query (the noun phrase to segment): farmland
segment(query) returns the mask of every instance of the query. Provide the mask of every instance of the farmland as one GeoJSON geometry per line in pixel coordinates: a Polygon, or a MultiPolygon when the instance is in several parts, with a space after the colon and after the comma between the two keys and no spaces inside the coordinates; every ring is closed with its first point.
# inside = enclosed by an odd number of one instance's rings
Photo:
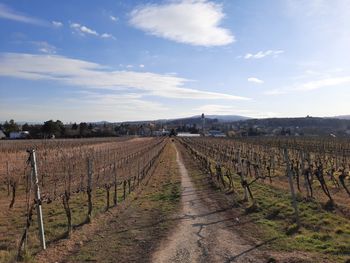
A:
{"type": "Polygon", "coordinates": [[[0,142],[0,178],[1,182],[0,201],[1,210],[0,225],[0,260],[5,262],[16,259],[27,261],[37,260],[41,262],[65,260],[71,262],[91,260],[100,261],[114,258],[114,253],[119,253],[121,261],[160,262],[168,255],[179,253],[185,249],[173,251],[169,247],[181,246],[185,235],[189,240],[186,246],[191,246],[191,239],[195,245],[192,261],[203,260],[210,262],[257,260],[263,263],[270,259],[286,262],[294,257],[301,262],[312,262],[316,257],[325,262],[344,262],[349,259],[350,249],[350,194],[349,190],[350,144],[348,140],[329,138],[258,138],[250,139],[188,138],[120,138],[4,141],[0,142]],[[48,249],[42,252],[38,229],[36,209],[40,201],[43,211],[45,233],[48,249]],[[35,149],[41,201],[35,198],[36,185],[33,181],[33,172],[27,149],[35,149]],[[169,239],[177,241],[171,245],[158,241],[169,239]],[[209,244],[212,239],[218,240],[215,248],[209,244]],[[145,246],[135,246],[141,239],[145,246]],[[173,231],[185,234],[171,236],[173,231]],[[69,243],[79,244],[79,248],[72,247],[69,243]]]}
{"type": "Polygon", "coordinates": [[[262,231],[259,236],[274,237],[279,240],[278,245],[273,245],[274,250],[277,246],[283,250],[290,251],[297,250],[325,252],[327,254],[349,256],[350,225],[349,221],[350,215],[349,168],[349,143],[345,140],[287,139],[252,139],[248,140],[204,139],[183,139],[181,142],[195,160],[216,185],[221,190],[232,197],[233,203],[242,208],[245,214],[255,221],[262,231]]]}
{"type": "Polygon", "coordinates": [[[140,183],[147,176],[151,173],[157,158],[164,147],[166,140],[149,138],[141,139],[123,139],[116,139],[39,141],[2,142],[0,155],[1,179],[1,210],[3,214],[1,218],[1,245],[2,251],[7,251],[3,257],[11,257],[15,250],[38,252],[40,245],[38,238],[34,231],[37,227],[36,222],[35,206],[38,200],[34,201],[34,188],[31,177],[31,171],[26,150],[30,148],[36,148],[37,168],[39,172],[39,185],[41,193],[41,203],[44,209],[46,228],[46,238],[49,243],[60,238],[70,235],[73,228],[90,221],[94,215],[117,205],[119,201],[124,200],[140,183]],[[23,232],[23,238],[21,246],[19,242],[23,232]],[[29,224],[25,229],[26,220],[29,224]]]}

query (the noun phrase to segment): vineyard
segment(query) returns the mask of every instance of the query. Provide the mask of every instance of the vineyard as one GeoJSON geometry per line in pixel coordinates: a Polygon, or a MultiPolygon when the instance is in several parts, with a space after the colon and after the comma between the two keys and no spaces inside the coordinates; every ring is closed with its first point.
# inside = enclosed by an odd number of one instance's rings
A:
{"type": "Polygon", "coordinates": [[[46,245],[38,236],[37,206],[42,207],[44,216],[43,222],[45,231],[46,241],[50,243],[70,235],[73,229],[91,221],[95,214],[103,212],[125,200],[129,194],[137,188],[147,176],[152,173],[157,164],[157,159],[163,150],[167,140],[155,138],[120,138],[114,139],[53,140],[1,142],[0,161],[0,178],[1,182],[0,201],[1,210],[0,233],[0,249],[6,253],[0,257],[7,259],[15,256],[19,259],[24,258],[27,252],[35,253],[46,245]],[[38,175],[37,182],[34,177],[33,152],[35,152],[35,171],[38,175]],[[41,193],[40,199],[35,193],[38,188],[41,193]],[[26,151],[34,148],[36,151],[26,151]]]}
{"type": "MultiPolygon", "coordinates": [[[[294,138],[252,138],[242,139],[206,138],[179,138],[175,140],[166,138],[137,138],[124,137],[120,138],[4,141],[0,142],[0,206],[1,210],[0,225],[0,261],[25,260],[28,255],[35,255],[49,245],[63,239],[69,239],[75,230],[94,221],[94,218],[118,206],[122,211],[132,195],[145,186],[160,162],[160,157],[167,145],[168,158],[174,158],[177,147],[182,154],[189,157],[201,173],[200,181],[210,180],[230,201],[230,209],[243,210],[242,219],[246,216],[263,230],[259,234],[263,239],[279,240],[277,250],[319,252],[342,258],[350,254],[349,242],[350,238],[350,142],[344,139],[294,138]]],[[[177,173],[173,163],[172,171],[164,172],[175,177],[177,173]]],[[[167,200],[163,193],[151,200],[167,200]]],[[[169,198],[179,198],[173,189],[169,198]]],[[[155,189],[149,188],[151,194],[155,189]]],[[[170,184],[163,182],[168,188],[170,184]]],[[[171,207],[177,206],[173,202],[171,207]]]]}
{"type": "Polygon", "coordinates": [[[350,163],[350,144],[346,145],[344,143],[330,142],[323,142],[318,144],[317,141],[309,141],[301,140],[292,142],[288,140],[270,140],[234,141],[223,139],[196,139],[186,140],[181,141],[202,163],[208,170],[211,175],[215,174],[217,181],[221,183],[224,188],[226,187],[225,176],[228,181],[227,187],[234,192],[233,180],[234,181],[233,175],[238,175],[245,194],[244,200],[248,200],[248,193],[253,202],[254,200],[253,194],[250,189],[250,185],[259,180],[264,183],[267,179],[271,185],[284,187],[283,179],[291,178],[291,186],[296,185],[298,192],[307,198],[319,198],[319,200],[328,199],[327,204],[332,208],[335,204],[344,205],[344,214],[350,214],[350,210],[347,204],[350,197],[350,190],[346,182],[349,175],[350,163]],[[323,196],[319,193],[318,188],[322,189],[323,196]],[[225,174],[221,171],[225,167],[225,174]]]}
{"type": "Polygon", "coordinates": [[[322,139],[309,138],[293,139],[260,138],[232,140],[224,139],[192,138],[188,139],[184,138],[179,141],[184,146],[201,168],[222,191],[232,196],[237,206],[244,206],[246,214],[252,214],[254,219],[268,226],[270,236],[276,234],[289,236],[297,234],[293,240],[296,249],[300,248],[297,243],[303,241],[306,245],[302,249],[316,250],[337,255],[349,255],[350,226],[349,222],[350,214],[350,144],[348,140],[322,139]]]}

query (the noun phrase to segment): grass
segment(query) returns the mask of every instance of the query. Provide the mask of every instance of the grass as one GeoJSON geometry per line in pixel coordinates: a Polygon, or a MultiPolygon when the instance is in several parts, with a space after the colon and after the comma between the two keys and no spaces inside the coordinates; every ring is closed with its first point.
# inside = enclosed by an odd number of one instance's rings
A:
{"type": "Polygon", "coordinates": [[[181,185],[179,181],[178,183],[168,183],[164,185],[163,184],[163,188],[161,192],[155,193],[150,196],[150,200],[153,201],[166,201],[173,202],[171,201],[177,202],[179,199],[181,195],[180,190],[181,185]]]}
{"type": "Polygon", "coordinates": [[[263,227],[270,237],[271,231],[280,237],[280,241],[273,246],[284,250],[299,250],[311,252],[320,252],[335,255],[350,255],[350,223],[348,219],[331,212],[324,210],[320,204],[314,201],[303,200],[298,203],[301,223],[301,228],[297,231],[294,219],[294,212],[290,204],[290,195],[284,192],[265,185],[257,183],[252,186],[252,190],[257,200],[257,204],[261,209],[249,216],[254,219],[258,224],[263,227]],[[298,233],[295,235],[290,235],[294,233],[298,233]]]}
{"type": "MultiPolygon", "coordinates": [[[[278,240],[264,247],[269,250],[290,252],[295,251],[302,251],[320,255],[330,262],[345,262],[350,259],[350,221],[346,218],[334,212],[325,210],[322,205],[314,200],[308,200],[297,194],[298,205],[301,224],[300,228],[296,225],[295,220],[294,211],[291,205],[290,193],[286,191],[258,181],[251,185],[251,190],[256,201],[254,205],[250,202],[246,203],[242,201],[243,197],[243,192],[238,175],[234,176],[235,194],[231,195],[234,203],[241,215],[241,219],[254,223],[255,227],[249,234],[260,240],[268,240],[275,237],[278,240]]],[[[199,179],[206,175],[199,171],[198,168],[191,171],[191,175],[196,183],[196,187],[200,187],[199,179]]]]}
{"type": "Polygon", "coordinates": [[[176,221],[170,218],[180,209],[181,187],[180,176],[175,157],[175,150],[170,144],[166,149],[157,168],[147,184],[140,194],[135,197],[130,206],[119,215],[117,219],[113,218],[107,227],[102,227],[95,236],[75,253],[69,256],[68,261],[76,262],[89,261],[93,260],[99,262],[114,262],[117,254],[119,262],[150,262],[149,256],[157,245],[175,225],[176,221]],[[108,246],[104,245],[108,242],[108,246]]]}
{"type": "MultiPolygon", "coordinates": [[[[278,238],[276,242],[269,246],[270,249],[285,251],[302,251],[314,253],[320,253],[338,262],[344,262],[350,255],[350,224],[349,220],[337,214],[324,210],[320,204],[313,200],[299,199],[298,205],[301,224],[299,229],[295,222],[294,210],[292,209],[290,195],[282,190],[257,182],[250,187],[256,200],[256,204],[259,209],[247,216],[255,222],[261,231],[259,231],[259,238],[264,240],[274,237],[278,238]]],[[[243,191],[239,191],[237,198],[243,195],[243,191]]],[[[236,181],[236,186],[240,183],[236,181]]]]}
{"type": "MultiPolygon", "coordinates": [[[[23,233],[25,224],[26,217],[24,213],[25,209],[19,207],[12,212],[11,217],[7,218],[10,221],[6,222],[0,219],[0,227],[6,228],[6,232],[11,235],[4,235],[0,237],[0,262],[13,262],[16,256],[18,245],[17,243],[23,233]]],[[[46,241],[48,244],[55,241],[66,237],[67,225],[67,220],[61,199],[58,199],[49,204],[44,203],[42,206],[46,241]]],[[[87,196],[85,192],[81,192],[71,196],[70,202],[70,206],[72,214],[72,223],[74,227],[81,224],[85,221],[87,214],[87,196]]],[[[27,252],[24,256],[24,262],[32,262],[32,255],[40,250],[40,241],[38,237],[38,231],[36,209],[33,214],[33,220],[29,231],[27,252]]],[[[106,191],[103,189],[96,189],[93,195],[93,217],[105,211],[106,205],[106,191]]],[[[118,186],[118,203],[123,200],[122,186],[118,186]]],[[[113,204],[111,193],[110,200],[110,205],[113,204]]]]}

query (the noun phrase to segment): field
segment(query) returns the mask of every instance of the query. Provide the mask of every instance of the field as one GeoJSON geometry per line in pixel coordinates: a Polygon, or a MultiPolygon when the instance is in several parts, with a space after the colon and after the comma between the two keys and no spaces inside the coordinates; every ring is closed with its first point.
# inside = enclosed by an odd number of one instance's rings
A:
{"type": "MultiPolygon", "coordinates": [[[[153,138],[122,138],[117,139],[56,140],[48,141],[17,141],[1,142],[0,165],[1,190],[0,195],[0,208],[2,212],[0,223],[0,240],[1,258],[5,261],[12,259],[20,251],[27,253],[37,253],[40,249],[40,243],[38,239],[36,214],[34,193],[35,187],[32,179],[30,166],[26,149],[35,148],[36,152],[39,186],[41,193],[41,202],[43,209],[46,239],[49,244],[64,237],[69,236],[73,229],[91,221],[95,215],[104,211],[124,200],[140,183],[144,178],[151,174],[157,158],[164,147],[166,140],[153,138]],[[23,244],[20,243],[22,237],[23,244]]],[[[25,258],[26,254],[19,253],[21,258],[25,258]]]]}
{"type": "Polygon", "coordinates": [[[0,141],[0,262],[7,262],[16,260],[50,262],[61,261],[72,262],[89,260],[111,262],[117,252],[122,262],[161,262],[165,251],[180,258],[185,248],[178,251],[169,250],[166,242],[158,240],[176,240],[175,247],[185,244],[190,248],[192,239],[195,244],[193,256],[209,262],[247,262],[254,259],[260,262],[313,262],[314,258],[322,262],[346,262],[350,256],[350,184],[349,179],[350,157],[350,142],[342,139],[306,138],[290,139],[278,138],[233,139],[197,138],[121,138],[57,140],[0,141]],[[48,248],[44,253],[41,248],[38,232],[35,191],[36,187],[27,149],[35,149],[38,178],[43,212],[45,233],[48,248]],[[218,239],[215,249],[208,241],[218,239]],[[183,235],[172,236],[172,232],[182,231],[183,235]],[[141,239],[145,246],[139,245],[141,239]]]}
{"type": "Polygon", "coordinates": [[[234,203],[243,210],[245,214],[259,226],[259,237],[279,240],[269,248],[285,251],[304,251],[322,253],[336,257],[328,260],[339,260],[343,262],[350,254],[350,190],[349,175],[350,161],[349,142],[345,140],[287,139],[278,139],[264,138],[245,140],[209,139],[182,139],[181,142],[201,168],[221,190],[232,197],[234,203]]]}

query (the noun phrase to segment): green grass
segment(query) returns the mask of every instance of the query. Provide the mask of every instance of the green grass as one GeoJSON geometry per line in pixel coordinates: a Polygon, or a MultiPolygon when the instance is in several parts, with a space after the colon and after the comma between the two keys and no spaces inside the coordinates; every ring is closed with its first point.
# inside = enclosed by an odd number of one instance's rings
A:
{"type": "Polygon", "coordinates": [[[339,256],[340,260],[350,255],[350,223],[348,219],[331,212],[324,210],[320,204],[314,201],[302,200],[298,202],[301,224],[301,228],[297,229],[294,218],[294,211],[291,206],[290,194],[258,182],[251,187],[259,209],[254,213],[249,215],[258,225],[262,230],[263,238],[277,237],[278,241],[273,244],[273,248],[286,251],[293,251],[297,250],[311,252],[315,252],[339,256]]]}
{"type": "MultiPolygon", "coordinates": [[[[44,203],[42,206],[46,241],[48,244],[57,240],[65,237],[67,230],[67,220],[62,201],[60,198],[49,204],[44,203]]],[[[88,209],[87,204],[87,195],[84,191],[71,196],[70,202],[70,206],[72,214],[72,222],[73,226],[82,224],[86,218],[88,209]]],[[[31,262],[32,258],[32,254],[34,254],[40,250],[40,242],[38,238],[38,231],[36,210],[34,210],[32,224],[29,231],[27,252],[24,256],[24,262],[31,262]]],[[[14,243],[13,236],[7,238],[5,236],[0,239],[1,250],[0,248],[0,262],[14,262],[14,258],[16,257],[17,245],[14,243]]],[[[93,209],[92,214],[93,218],[99,214],[104,212],[106,208],[106,191],[103,189],[96,189],[93,194],[93,209]]],[[[23,211],[20,212],[22,213],[10,218],[10,226],[18,228],[18,226],[24,226],[19,228],[20,232],[15,236],[18,240],[23,233],[26,219],[23,211]]],[[[122,202],[123,196],[122,186],[118,186],[118,202],[122,202]]],[[[110,205],[113,206],[113,194],[111,190],[110,199],[110,205]]],[[[17,231],[14,229],[8,229],[8,232],[17,231]]]]}
{"type": "MultiPolygon", "coordinates": [[[[260,231],[255,232],[256,237],[262,240],[268,240],[275,237],[276,241],[269,245],[267,245],[267,249],[283,251],[302,251],[314,253],[319,253],[330,259],[330,262],[344,262],[350,259],[350,221],[346,218],[333,212],[324,210],[320,203],[313,200],[306,200],[297,192],[297,198],[301,224],[299,229],[295,223],[294,211],[291,205],[291,201],[290,194],[283,190],[270,186],[267,182],[263,183],[258,181],[251,185],[251,189],[256,203],[253,210],[251,202],[247,203],[242,202],[243,196],[243,192],[238,175],[234,175],[235,194],[233,196],[234,203],[239,204],[242,216],[247,218],[255,223],[260,231]]],[[[193,178],[198,178],[199,174],[195,172],[193,178]]]]}
{"type": "Polygon", "coordinates": [[[150,200],[153,201],[172,201],[177,202],[179,199],[181,195],[181,186],[180,182],[176,183],[168,183],[164,185],[162,191],[154,194],[150,196],[150,200]]]}

